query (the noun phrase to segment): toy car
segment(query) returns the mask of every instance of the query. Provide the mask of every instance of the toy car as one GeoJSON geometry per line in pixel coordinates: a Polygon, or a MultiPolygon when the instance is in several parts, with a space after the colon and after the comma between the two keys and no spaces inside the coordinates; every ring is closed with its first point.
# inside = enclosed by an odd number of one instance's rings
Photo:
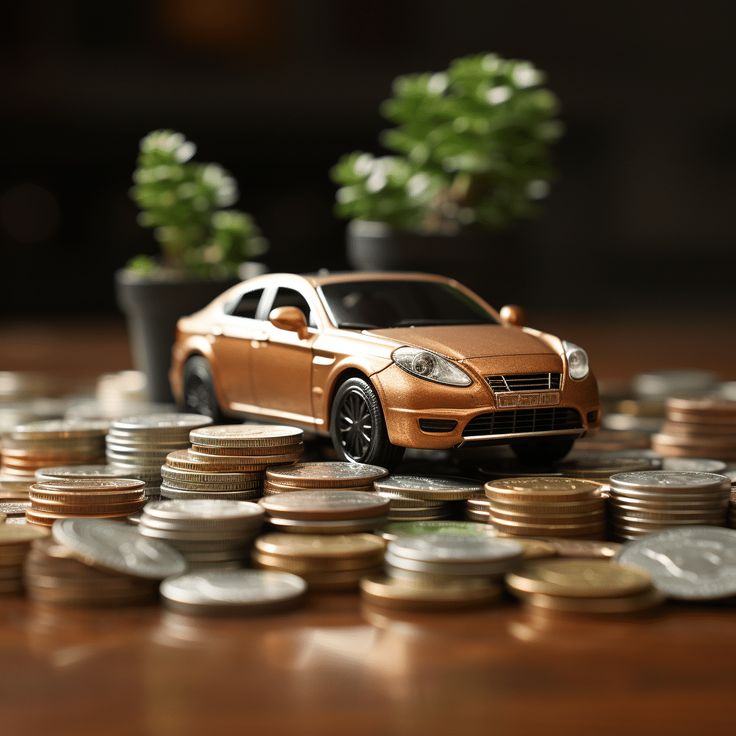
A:
{"type": "Polygon", "coordinates": [[[178,321],[170,378],[175,397],[186,410],[204,413],[221,420],[226,415],[289,423],[329,435],[340,459],[395,467],[406,448],[453,448],[482,443],[509,444],[524,462],[542,465],[567,455],[575,439],[600,423],[598,389],[583,348],[522,325],[522,309],[510,305],[498,312],[464,286],[448,278],[426,274],[354,272],[324,275],[270,274],[251,279],[228,290],[202,310],[178,321]]]}

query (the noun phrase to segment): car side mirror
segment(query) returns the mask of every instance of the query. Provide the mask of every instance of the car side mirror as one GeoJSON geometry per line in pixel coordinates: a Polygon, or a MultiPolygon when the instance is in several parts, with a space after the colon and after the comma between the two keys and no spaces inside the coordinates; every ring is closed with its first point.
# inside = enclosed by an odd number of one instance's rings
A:
{"type": "Polygon", "coordinates": [[[506,305],[501,308],[500,313],[501,320],[505,324],[517,326],[523,326],[526,320],[526,316],[523,308],[517,305],[506,305]]]}
{"type": "Polygon", "coordinates": [[[300,308],[290,306],[284,306],[272,310],[269,315],[269,321],[276,327],[280,329],[296,332],[300,339],[305,339],[309,334],[305,315],[300,308]]]}

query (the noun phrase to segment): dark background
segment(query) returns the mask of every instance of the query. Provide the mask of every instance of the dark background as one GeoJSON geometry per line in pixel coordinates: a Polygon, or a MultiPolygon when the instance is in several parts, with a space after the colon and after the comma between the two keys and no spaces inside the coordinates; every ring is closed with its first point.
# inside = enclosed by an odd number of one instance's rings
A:
{"type": "MultiPolygon", "coordinates": [[[[270,269],[295,271],[344,267],[344,223],[332,215],[334,189],[327,172],[342,153],[358,148],[379,152],[377,138],[383,124],[377,110],[397,73],[443,69],[453,57],[484,51],[530,60],[548,73],[548,84],[561,98],[567,134],[557,149],[558,178],[542,219],[516,232],[530,267],[523,298],[551,310],[671,312],[672,316],[713,311],[736,313],[733,285],[736,262],[733,233],[736,186],[735,4],[726,2],[537,2],[373,0],[365,3],[342,0],[149,0],[145,2],[32,0],[4,7],[0,31],[0,127],[0,307],[4,316],[116,313],[112,273],[136,253],[155,251],[151,233],[136,225],[136,211],[127,194],[139,139],[150,129],[171,126],[197,142],[200,160],[220,162],[236,175],[242,192],[238,206],[254,215],[272,244],[266,260],[270,269]]],[[[484,264],[489,280],[496,278],[493,245],[484,264]]]]}

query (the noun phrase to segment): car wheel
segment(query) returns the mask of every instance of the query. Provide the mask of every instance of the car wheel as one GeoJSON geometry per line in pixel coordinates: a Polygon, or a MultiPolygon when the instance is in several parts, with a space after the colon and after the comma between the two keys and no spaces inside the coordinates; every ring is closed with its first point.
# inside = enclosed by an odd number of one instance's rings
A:
{"type": "Polygon", "coordinates": [[[354,377],[341,384],[336,393],[332,405],[330,423],[330,432],[333,445],[340,459],[349,461],[379,465],[390,469],[400,462],[404,449],[390,443],[380,402],[371,384],[362,378],[354,377]]]}
{"type": "Polygon", "coordinates": [[[562,459],[569,453],[573,446],[576,438],[572,437],[557,438],[543,438],[520,441],[512,444],[512,449],[523,464],[531,466],[546,466],[562,459]]]}
{"type": "Polygon", "coordinates": [[[212,417],[215,422],[223,421],[224,417],[216,398],[210,367],[206,359],[201,356],[193,356],[185,363],[183,375],[183,389],[182,404],[185,411],[201,414],[212,417]]]}

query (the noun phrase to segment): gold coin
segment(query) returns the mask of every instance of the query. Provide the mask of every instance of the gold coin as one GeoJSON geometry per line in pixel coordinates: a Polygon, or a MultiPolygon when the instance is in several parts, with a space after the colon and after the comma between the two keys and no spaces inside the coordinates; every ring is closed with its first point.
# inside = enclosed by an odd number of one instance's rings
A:
{"type": "Polygon", "coordinates": [[[527,478],[510,478],[490,481],[485,484],[486,495],[492,500],[506,501],[511,502],[522,500],[544,503],[551,501],[562,501],[589,500],[599,495],[601,491],[602,485],[590,480],[559,477],[538,476],[527,478]]]}
{"type": "Polygon", "coordinates": [[[206,452],[202,452],[193,448],[189,450],[190,455],[199,460],[220,464],[229,465],[237,464],[238,465],[247,463],[252,466],[266,467],[293,463],[301,458],[302,454],[301,450],[287,454],[271,455],[233,455],[213,454],[206,452]]]}
{"type": "Polygon", "coordinates": [[[383,555],[384,545],[382,538],[372,534],[351,534],[327,536],[315,535],[294,535],[278,533],[271,533],[258,537],[255,541],[255,549],[262,553],[275,556],[296,557],[303,559],[348,558],[359,556],[383,555]]]}
{"type": "Polygon", "coordinates": [[[272,456],[298,454],[303,453],[304,447],[303,442],[298,442],[286,445],[245,447],[230,446],[224,447],[203,445],[192,443],[191,449],[199,454],[219,456],[221,455],[230,456],[242,456],[246,457],[257,456],[263,456],[268,457],[272,456]]]}
{"type": "Polygon", "coordinates": [[[224,425],[212,426],[191,430],[189,437],[192,444],[220,447],[255,447],[264,446],[273,447],[294,444],[303,440],[303,431],[293,426],[276,425],[241,424],[239,425],[224,425]]]}
{"type": "Polygon", "coordinates": [[[528,562],[521,569],[506,576],[507,585],[515,592],[567,597],[593,598],[619,597],[633,595],[652,588],[651,576],[641,570],[605,560],[568,558],[528,562]]]}
{"type": "Polygon", "coordinates": [[[588,558],[604,558],[611,559],[617,554],[621,547],[621,545],[614,542],[607,542],[595,540],[577,539],[552,538],[544,540],[554,547],[557,555],[561,557],[588,558]]]}
{"type": "Polygon", "coordinates": [[[502,594],[502,587],[487,581],[448,581],[438,584],[428,581],[423,584],[416,583],[408,584],[397,579],[383,576],[364,577],[360,582],[361,596],[365,601],[384,607],[411,610],[432,609],[457,609],[484,605],[498,600],[502,594]]]}
{"type": "Polygon", "coordinates": [[[518,543],[524,548],[523,559],[528,560],[548,558],[557,556],[557,551],[553,543],[535,538],[513,537],[513,541],[518,543]]]}
{"type": "Polygon", "coordinates": [[[383,555],[365,556],[354,558],[325,558],[318,560],[293,557],[268,555],[255,551],[253,555],[253,560],[264,566],[278,567],[283,570],[300,575],[306,572],[350,571],[363,570],[368,567],[382,566],[383,555]]]}
{"type": "Polygon", "coordinates": [[[591,614],[621,614],[634,613],[652,608],[663,602],[665,596],[654,588],[632,595],[626,595],[621,597],[599,598],[572,598],[539,594],[520,594],[525,603],[533,607],[557,612],[591,614]]]}

